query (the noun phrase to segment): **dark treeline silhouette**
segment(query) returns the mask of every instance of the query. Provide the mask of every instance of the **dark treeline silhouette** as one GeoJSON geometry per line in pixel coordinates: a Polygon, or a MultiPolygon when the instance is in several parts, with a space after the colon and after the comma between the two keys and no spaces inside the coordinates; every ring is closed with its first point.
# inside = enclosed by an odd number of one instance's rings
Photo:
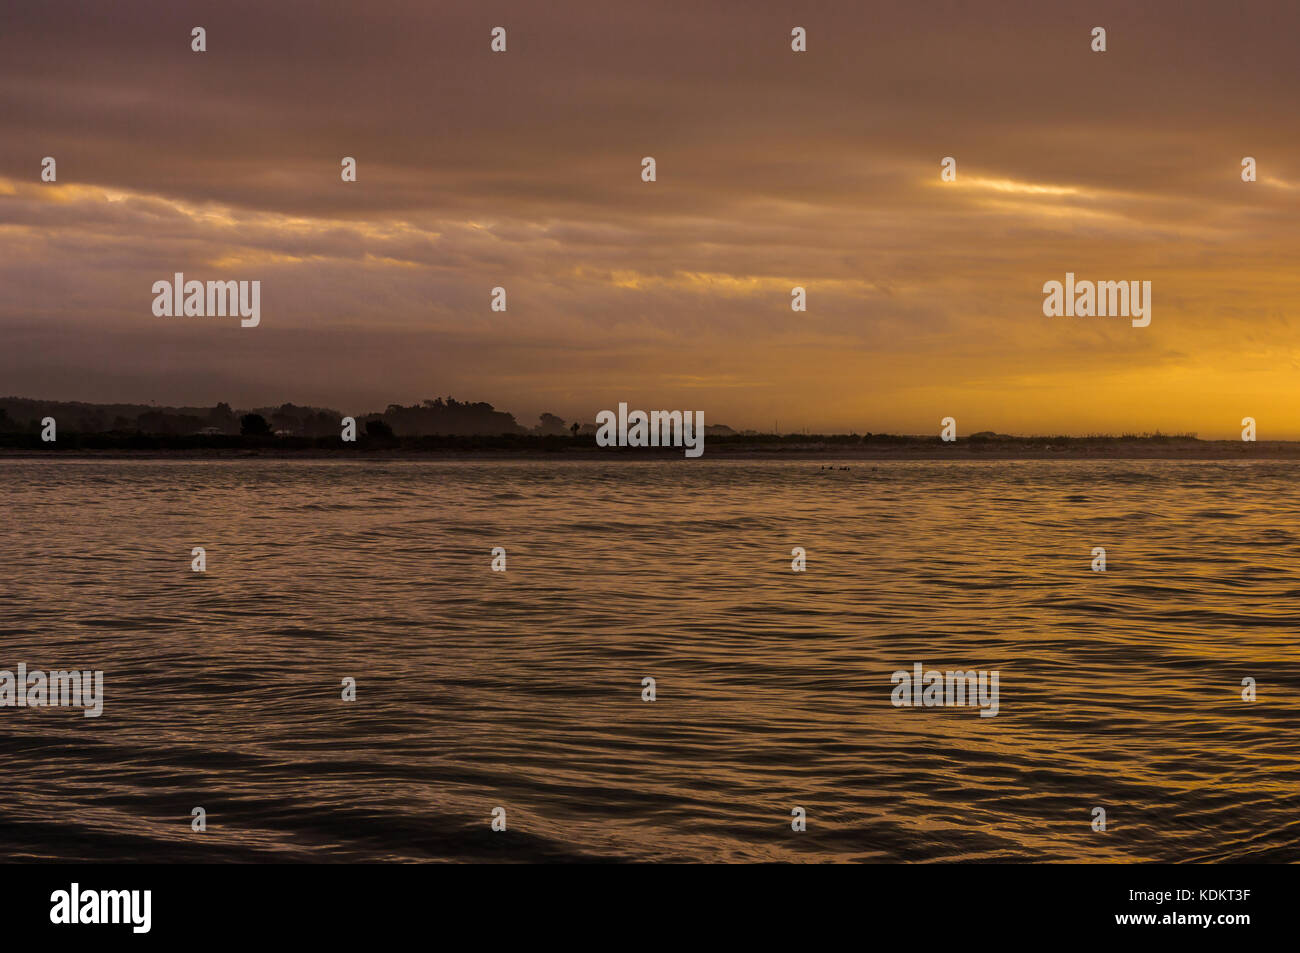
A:
{"type": "MultiPolygon", "coordinates": [[[[352,413],[288,403],[275,407],[236,409],[223,402],[209,408],[49,401],[7,396],[0,399],[0,449],[23,451],[159,451],[200,452],[281,451],[293,453],[488,451],[563,451],[597,449],[594,422],[569,422],[545,412],[531,429],[518,424],[514,416],[485,402],[463,402],[451,397],[427,400],[407,406],[392,403],[383,413],[352,413]],[[42,418],[54,417],[57,427],[57,441],[41,440],[42,418]],[[343,417],[355,418],[356,441],[341,442],[343,417]]],[[[849,451],[867,454],[940,453],[1082,455],[1147,452],[1300,454],[1300,443],[1199,441],[1195,433],[1065,436],[1011,436],[986,430],[959,437],[958,444],[943,444],[939,435],[767,433],[735,430],[715,423],[706,427],[709,450],[821,452],[849,451]]],[[[603,452],[681,454],[677,448],[604,448],[603,452]]]]}
{"type": "Polygon", "coordinates": [[[520,425],[512,414],[495,409],[490,403],[460,401],[451,396],[427,400],[408,406],[392,403],[383,412],[359,413],[285,403],[275,407],[256,407],[237,410],[223,402],[210,408],[123,404],[97,404],[12,397],[0,398],[0,434],[39,434],[43,417],[54,417],[60,433],[168,436],[218,436],[339,437],[343,417],[353,416],[360,431],[377,438],[428,436],[575,435],[579,425],[567,425],[563,418],[544,412],[538,424],[531,429],[520,425]]]}
{"type": "MultiPolygon", "coordinates": [[[[391,404],[379,418],[398,436],[436,435],[441,434],[462,435],[525,433],[525,429],[519,426],[512,414],[495,410],[491,404],[484,402],[464,402],[448,397],[425,401],[417,405],[406,406],[391,404]]],[[[367,421],[375,415],[367,415],[367,421]]]]}

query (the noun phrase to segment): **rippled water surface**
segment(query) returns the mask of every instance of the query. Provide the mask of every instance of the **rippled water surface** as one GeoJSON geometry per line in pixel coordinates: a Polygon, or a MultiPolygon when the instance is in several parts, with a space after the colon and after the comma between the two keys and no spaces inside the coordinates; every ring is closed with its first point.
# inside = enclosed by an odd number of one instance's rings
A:
{"type": "Polygon", "coordinates": [[[107,700],[98,720],[68,708],[0,708],[0,854],[8,859],[227,860],[1043,860],[1300,861],[1300,465],[1156,462],[889,463],[667,462],[0,462],[0,669],[102,668],[107,700]],[[892,707],[890,674],[914,664],[1000,671],[1000,712],[892,707]],[[1093,547],[1107,548],[1108,572],[1090,572],[1093,547]],[[208,572],[191,572],[192,547],[206,547],[208,572]],[[490,571],[494,546],[506,547],[508,572],[490,571]],[[191,832],[192,807],[207,810],[208,832],[191,832]],[[790,571],[794,546],[807,549],[807,573],[790,571]],[[791,832],[792,807],[807,809],[807,832],[791,832]],[[506,807],[508,831],[489,829],[494,807],[506,807]],[[1242,701],[1242,678],[1258,680],[1258,701],[1242,701]],[[657,679],[657,701],[641,701],[644,676],[657,679]],[[356,678],[358,700],[342,701],[340,681],[356,678]],[[1090,829],[1095,806],[1109,816],[1105,834],[1090,829]]]}

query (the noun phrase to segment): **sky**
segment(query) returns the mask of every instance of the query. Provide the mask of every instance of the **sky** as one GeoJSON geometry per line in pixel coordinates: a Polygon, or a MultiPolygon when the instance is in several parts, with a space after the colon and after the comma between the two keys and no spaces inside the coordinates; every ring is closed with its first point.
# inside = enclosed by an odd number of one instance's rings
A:
{"type": "Polygon", "coordinates": [[[439,396],[488,401],[530,425],[543,410],[579,422],[616,407],[703,410],[707,422],[761,430],[935,433],[950,415],[961,433],[1197,432],[1203,437],[1239,437],[1243,416],[1257,419],[1260,439],[1300,439],[1300,328],[1295,264],[1300,248],[1300,57],[1294,52],[1300,9],[1294,2],[986,3],[557,0],[549,2],[124,1],[9,5],[0,39],[0,394],[54,399],[248,407],[293,402],[363,412],[439,396]],[[155,317],[152,284],[180,272],[188,279],[261,281],[261,325],[251,329],[225,317],[155,317]],[[1135,329],[1126,318],[1045,317],[1043,284],[1076,278],[1152,282],[1152,324],[1135,329]],[[1258,181],[1241,181],[1242,157],[1256,157],[1258,181]],[[342,157],[357,159],[357,182],[341,181],[342,157]],[[57,159],[57,182],[40,181],[44,156],[57,159]],[[656,158],[657,182],[641,181],[642,157],[656,158]],[[807,312],[791,311],[792,287],[806,288],[807,312]],[[490,50],[494,26],[506,27],[507,52],[490,50]],[[507,289],[507,311],[489,309],[494,286],[507,289]],[[807,52],[790,50],[793,27],[807,30],[807,52]],[[207,52],[190,50],[194,26],[206,28],[207,52]],[[940,161],[956,158],[956,181],[941,182],[940,161]],[[1107,29],[1105,53],[1090,49],[1095,26],[1107,29]]]}

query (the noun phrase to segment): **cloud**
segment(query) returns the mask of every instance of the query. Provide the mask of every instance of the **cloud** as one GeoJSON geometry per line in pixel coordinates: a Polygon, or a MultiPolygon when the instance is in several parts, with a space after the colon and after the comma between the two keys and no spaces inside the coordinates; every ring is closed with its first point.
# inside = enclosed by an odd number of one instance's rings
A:
{"type": "Polygon", "coordinates": [[[1291,4],[1095,4],[1085,25],[1072,10],[1034,3],[869,8],[841,1],[792,12],[787,3],[615,5],[593,2],[434,6],[421,2],[238,2],[102,6],[54,2],[17,8],[0,39],[0,278],[5,390],[77,399],[294,401],[357,407],[443,394],[490,400],[529,420],[542,409],[584,419],[621,399],[704,407],[714,422],[867,430],[932,429],[937,416],[966,407],[984,429],[1137,429],[1120,388],[1163,386],[1161,428],[1213,430],[1242,403],[1300,437],[1300,407],[1283,372],[1297,361],[1290,324],[1300,148],[1290,117],[1300,71],[1289,45],[1300,15],[1291,4]],[[1096,278],[1153,280],[1156,312],[1151,328],[1041,317],[1041,284],[1071,271],[1096,278]],[[193,277],[263,281],[263,327],[152,317],[151,283],[179,271],[193,277]],[[789,52],[792,17],[808,29],[809,53],[789,52]],[[1108,25],[1110,52],[1089,52],[1092,21],[1108,25]],[[1240,183],[1241,155],[1258,157],[1260,182],[1240,183]],[[509,53],[490,53],[489,28],[507,26],[509,53]],[[43,155],[58,158],[58,184],[38,181],[43,155]],[[488,311],[490,288],[507,287],[509,312],[488,311]],[[191,26],[208,28],[208,53],[189,51],[191,26]],[[659,182],[640,182],[641,156],[657,157],[659,182]],[[939,182],[939,159],[957,157],[958,181],[939,182]],[[794,284],[808,288],[809,312],[789,310],[794,284]],[[357,157],[358,182],[339,180],[341,157],[357,157]],[[1211,391],[1231,413],[1205,403],[1211,391]]]}

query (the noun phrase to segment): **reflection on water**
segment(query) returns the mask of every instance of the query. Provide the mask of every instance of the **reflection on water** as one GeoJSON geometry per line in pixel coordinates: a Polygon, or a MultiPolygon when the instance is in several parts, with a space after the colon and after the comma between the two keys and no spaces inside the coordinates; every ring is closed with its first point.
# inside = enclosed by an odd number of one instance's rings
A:
{"type": "Polygon", "coordinates": [[[1300,465],[1136,462],[856,464],[829,472],[815,462],[695,462],[7,462],[0,465],[0,667],[104,669],[106,708],[97,720],[73,710],[0,708],[0,857],[79,860],[1299,860],[1300,652],[1300,465]],[[1001,671],[1000,714],[891,706],[891,672],[914,665],[1001,671]],[[207,548],[208,573],[190,572],[191,547],[207,548]],[[1109,572],[1089,571],[1093,546],[1107,548],[1109,572]],[[507,548],[508,572],[490,572],[492,547],[507,548]],[[790,572],[793,546],[808,549],[807,573],[790,572]],[[190,831],[192,807],[207,809],[208,833],[190,831]],[[808,832],[791,832],[792,807],[807,808],[808,832]],[[491,810],[507,808],[509,831],[490,831],[491,810]],[[1091,831],[1093,807],[1106,807],[1109,831],[1091,831]],[[358,701],[340,700],[343,677],[357,678],[358,701]],[[641,701],[642,677],[656,678],[658,701],[641,701]],[[1257,702],[1240,699],[1245,676],[1259,681],[1257,702]]]}

